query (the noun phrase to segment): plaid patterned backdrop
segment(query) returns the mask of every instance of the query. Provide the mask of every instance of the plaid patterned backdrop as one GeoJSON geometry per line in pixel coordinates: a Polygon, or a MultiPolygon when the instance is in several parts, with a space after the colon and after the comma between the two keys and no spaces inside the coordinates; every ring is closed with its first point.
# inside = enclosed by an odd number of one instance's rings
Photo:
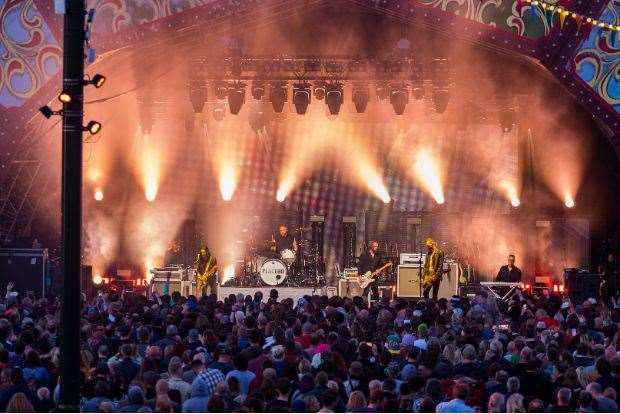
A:
{"type": "Polygon", "coordinates": [[[432,232],[440,241],[453,242],[452,235],[461,233],[442,220],[430,226],[437,214],[494,215],[508,213],[511,208],[503,195],[488,186],[492,171],[501,175],[516,174],[517,133],[500,134],[499,127],[482,125],[462,132],[441,133],[440,125],[430,124],[424,127],[394,122],[394,116],[386,116],[387,122],[370,122],[356,114],[344,113],[334,118],[323,113],[324,104],[316,104],[304,117],[289,113],[273,116],[270,108],[264,110],[271,117],[258,132],[253,131],[248,120],[256,108],[235,117],[227,113],[222,121],[214,121],[210,115],[196,115],[193,132],[187,139],[187,145],[177,145],[169,160],[168,173],[157,199],[178,200],[176,214],[187,214],[186,201],[194,197],[198,224],[205,238],[220,257],[231,257],[231,251],[239,251],[234,239],[242,240],[253,230],[257,241],[265,240],[275,233],[279,223],[287,223],[290,228],[309,227],[309,215],[325,215],[325,255],[328,274],[333,274],[334,263],[342,263],[342,216],[357,216],[358,255],[367,237],[365,229],[376,216],[366,212],[382,212],[396,219],[406,212],[431,213],[422,232],[432,232]],[[446,203],[440,207],[402,168],[401,159],[407,159],[420,147],[431,148],[442,162],[446,203]],[[239,171],[237,187],[231,202],[223,202],[218,189],[218,171],[222,169],[221,159],[235,165],[239,171]],[[393,200],[386,205],[359,180],[357,171],[368,167],[379,175],[393,200]],[[283,203],[276,202],[276,193],[279,179],[286,170],[295,171],[299,177],[294,188],[283,203]],[[484,166],[470,158],[476,142],[492,154],[484,158],[484,166]]]}

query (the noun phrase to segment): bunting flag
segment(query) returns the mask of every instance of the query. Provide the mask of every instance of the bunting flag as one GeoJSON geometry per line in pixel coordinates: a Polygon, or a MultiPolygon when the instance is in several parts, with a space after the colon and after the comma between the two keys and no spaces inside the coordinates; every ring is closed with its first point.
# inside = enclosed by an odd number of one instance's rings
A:
{"type": "Polygon", "coordinates": [[[560,13],[559,11],[559,16],[560,28],[563,28],[566,16],[568,15],[568,12],[562,11],[560,13]]]}
{"type": "Polygon", "coordinates": [[[604,30],[609,30],[612,34],[610,38],[613,46],[617,37],[617,33],[620,32],[620,25],[609,23],[576,13],[554,4],[548,3],[544,0],[517,0],[516,11],[520,17],[524,17],[522,12],[524,3],[528,3],[531,16],[535,18],[539,5],[542,10],[545,19],[550,27],[553,27],[554,15],[558,12],[559,20],[559,28],[563,28],[567,17],[571,18],[575,21],[576,27],[576,35],[580,34],[583,25],[585,30],[584,32],[588,37],[594,27],[598,27],[604,30]]]}

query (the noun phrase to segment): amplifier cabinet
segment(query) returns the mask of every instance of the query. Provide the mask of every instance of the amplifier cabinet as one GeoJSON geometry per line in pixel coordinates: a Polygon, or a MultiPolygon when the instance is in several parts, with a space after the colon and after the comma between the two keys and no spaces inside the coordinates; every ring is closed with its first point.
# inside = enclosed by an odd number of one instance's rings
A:
{"type": "Polygon", "coordinates": [[[363,296],[363,290],[360,286],[357,279],[349,278],[347,279],[340,279],[338,282],[338,291],[340,297],[347,297],[352,298],[356,296],[363,296]]]}
{"type": "Polygon", "coordinates": [[[413,297],[418,298],[423,296],[420,288],[419,275],[420,268],[416,265],[399,265],[397,269],[397,297],[413,297]]]}
{"type": "MultiPolygon", "coordinates": [[[[196,283],[193,281],[188,281],[176,279],[169,279],[169,287],[168,294],[172,294],[174,292],[179,292],[183,296],[187,297],[187,296],[196,294],[196,283]]],[[[159,296],[163,295],[164,293],[165,286],[168,281],[165,279],[153,278],[149,286],[149,294],[155,293],[159,296]]]]}
{"type": "MultiPolygon", "coordinates": [[[[413,297],[418,298],[423,296],[420,284],[419,277],[421,273],[418,265],[399,265],[397,269],[397,297],[413,297]]],[[[453,295],[457,294],[458,285],[459,267],[457,263],[453,262],[445,263],[446,270],[451,270],[443,275],[441,283],[439,286],[438,298],[449,298],[453,295]]]]}

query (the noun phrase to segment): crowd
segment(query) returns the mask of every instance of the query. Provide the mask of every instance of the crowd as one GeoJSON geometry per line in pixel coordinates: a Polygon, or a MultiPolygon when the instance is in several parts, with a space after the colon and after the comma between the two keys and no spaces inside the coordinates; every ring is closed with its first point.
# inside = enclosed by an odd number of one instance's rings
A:
{"type": "MultiPolygon", "coordinates": [[[[81,328],[81,411],[86,412],[358,412],[618,412],[617,396],[620,391],[620,317],[617,309],[611,309],[591,298],[581,305],[545,293],[535,297],[518,294],[506,304],[482,293],[472,298],[456,297],[437,300],[381,300],[368,305],[363,299],[319,296],[280,300],[276,289],[268,297],[232,295],[219,302],[215,296],[182,298],[177,292],[159,297],[106,293],[84,303],[81,328]]],[[[14,292],[10,286],[0,305],[0,412],[53,412],[59,395],[58,300],[54,297],[39,298],[14,292]]]]}

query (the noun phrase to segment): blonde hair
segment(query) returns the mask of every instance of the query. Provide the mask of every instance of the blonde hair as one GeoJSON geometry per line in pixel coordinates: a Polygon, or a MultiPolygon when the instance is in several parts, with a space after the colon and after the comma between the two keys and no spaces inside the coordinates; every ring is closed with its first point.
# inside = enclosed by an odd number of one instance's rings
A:
{"type": "Polygon", "coordinates": [[[508,399],[506,403],[506,412],[509,413],[520,413],[525,412],[523,405],[523,396],[520,394],[516,393],[511,395],[508,399]]]}
{"type": "Polygon", "coordinates": [[[24,393],[19,392],[19,393],[14,394],[7,404],[6,411],[8,413],[29,413],[34,412],[34,408],[24,393]]]}
{"type": "Polygon", "coordinates": [[[347,410],[351,411],[352,410],[360,409],[365,408],[367,407],[367,403],[366,399],[364,395],[361,391],[353,391],[349,397],[347,404],[347,410]]]}

